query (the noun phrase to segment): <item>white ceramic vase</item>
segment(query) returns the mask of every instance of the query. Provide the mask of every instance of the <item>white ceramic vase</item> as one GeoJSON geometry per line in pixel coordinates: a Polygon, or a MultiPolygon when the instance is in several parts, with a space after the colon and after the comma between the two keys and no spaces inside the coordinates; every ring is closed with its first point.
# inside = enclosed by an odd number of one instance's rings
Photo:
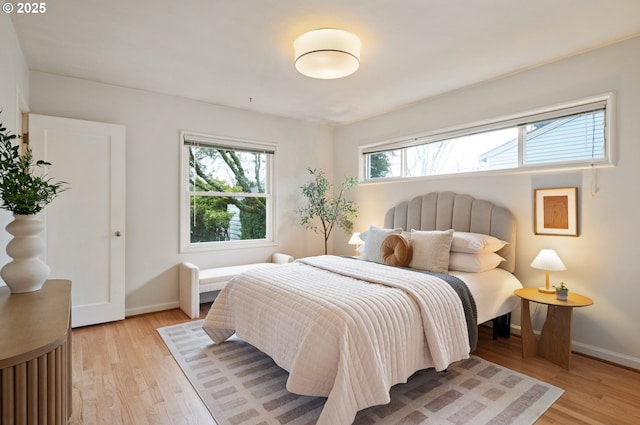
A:
{"type": "Polygon", "coordinates": [[[565,289],[565,290],[556,289],[556,297],[558,300],[565,301],[568,299],[568,290],[565,289]]]}
{"type": "Polygon", "coordinates": [[[37,215],[22,215],[14,214],[14,220],[6,226],[6,231],[15,237],[7,244],[6,251],[13,260],[0,269],[0,275],[12,293],[32,292],[41,289],[50,272],[50,268],[40,257],[44,250],[44,242],[40,234],[44,228],[44,224],[37,215]]]}

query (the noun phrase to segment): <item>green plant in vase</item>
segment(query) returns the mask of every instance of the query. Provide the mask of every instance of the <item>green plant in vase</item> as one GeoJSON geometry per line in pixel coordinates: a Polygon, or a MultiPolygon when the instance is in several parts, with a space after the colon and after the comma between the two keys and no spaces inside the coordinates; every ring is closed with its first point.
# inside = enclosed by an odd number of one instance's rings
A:
{"type": "Polygon", "coordinates": [[[557,286],[553,285],[556,290],[556,299],[566,301],[568,297],[568,288],[564,282],[560,282],[557,286]]]}
{"type": "Polygon", "coordinates": [[[19,144],[15,143],[19,137],[9,133],[4,125],[0,122],[0,208],[13,212],[14,220],[5,229],[15,237],[7,245],[7,254],[15,260],[0,269],[0,275],[12,292],[32,292],[41,288],[49,273],[49,267],[39,258],[45,246],[41,238],[36,237],[44,228],[44,224],[36,215],[55,198],[69,186],[63,181],[54,182],[47,176],[45,167],[52,164],[42,160],[34,161],[31,149],[26,148],[21,155],[19,144]]]}

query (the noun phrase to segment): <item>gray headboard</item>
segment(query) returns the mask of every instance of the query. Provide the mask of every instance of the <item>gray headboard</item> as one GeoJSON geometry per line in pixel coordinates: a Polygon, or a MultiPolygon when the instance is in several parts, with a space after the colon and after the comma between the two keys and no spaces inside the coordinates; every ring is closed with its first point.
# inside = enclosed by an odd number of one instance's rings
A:
{"type": "Polygon", "coordinates": [[[406,230],[442,230],[453,229],[459,231],[479,233],[491,235],[509,243],[497,253],[507,261],[502,262],[499,267],[513,273],[515,269],[516,231],[516,222],[510,211],[485,200],[478,200],[468,195],[458,194],[451,192],[434,192],[400,203],[386,212],[384,224],[385,228],[402,228],[406,230]]]}

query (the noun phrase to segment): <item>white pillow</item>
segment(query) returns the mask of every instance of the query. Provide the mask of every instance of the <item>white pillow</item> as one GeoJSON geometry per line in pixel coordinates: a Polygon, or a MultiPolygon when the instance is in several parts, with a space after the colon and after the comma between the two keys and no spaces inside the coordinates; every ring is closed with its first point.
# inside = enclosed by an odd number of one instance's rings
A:
{"type": "Polygon", "coordinates": [[[369,230],[361,233],[360,238],[364,241],[364,245],[362,247],[362,260],[371,261],[379,263],[384,263],[381,253],[381,245],[387,235],[395,233],[400,234],[403,229],[388,229],[370,226],[369,230]]]}
{"type": "Polygon", "coordinates": [[[409,267],[416,269],[439,273],[445,273],[448,271],[450,248],[454,231],[451,229],[446,231],[411,231],[411,244],[413,255],[409,267]]]}
{"type": "Polygon", "coordinates": [[[453,235],[453,239],[451,245],[451,252],[478,254],[485,253],[495,253],[508,243],[492,236],[483,234],[466,232],[460,232],[456,231],[453,235]]]}
{"type": "Polygon", "coordinates": [[[449,260],[449,270],[467,272],[482,272],[495,269],[505,259],[494,253],[475,254],[451,252],[449,260]]]}

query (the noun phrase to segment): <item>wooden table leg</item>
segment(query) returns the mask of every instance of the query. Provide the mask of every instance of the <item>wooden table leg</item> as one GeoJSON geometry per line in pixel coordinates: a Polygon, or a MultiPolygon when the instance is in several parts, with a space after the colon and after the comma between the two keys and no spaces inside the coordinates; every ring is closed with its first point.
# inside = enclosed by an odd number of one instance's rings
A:
{"type": "Polygon", "coordinates": [[[522,357],[525,358],[537,355],[538,351],[538,342],[534,334],[530,316],[529,301],[525,299],[521,299],[521,329],[522,351],[522,357]]]}
{"type": "Polygon", "coordinates": [[[541,332],[538,350],[539,355],[566,369],[570,369],[572,332],[572,307],[558,306],[549,305],[548,308],[546,321],[541,332]]]}

